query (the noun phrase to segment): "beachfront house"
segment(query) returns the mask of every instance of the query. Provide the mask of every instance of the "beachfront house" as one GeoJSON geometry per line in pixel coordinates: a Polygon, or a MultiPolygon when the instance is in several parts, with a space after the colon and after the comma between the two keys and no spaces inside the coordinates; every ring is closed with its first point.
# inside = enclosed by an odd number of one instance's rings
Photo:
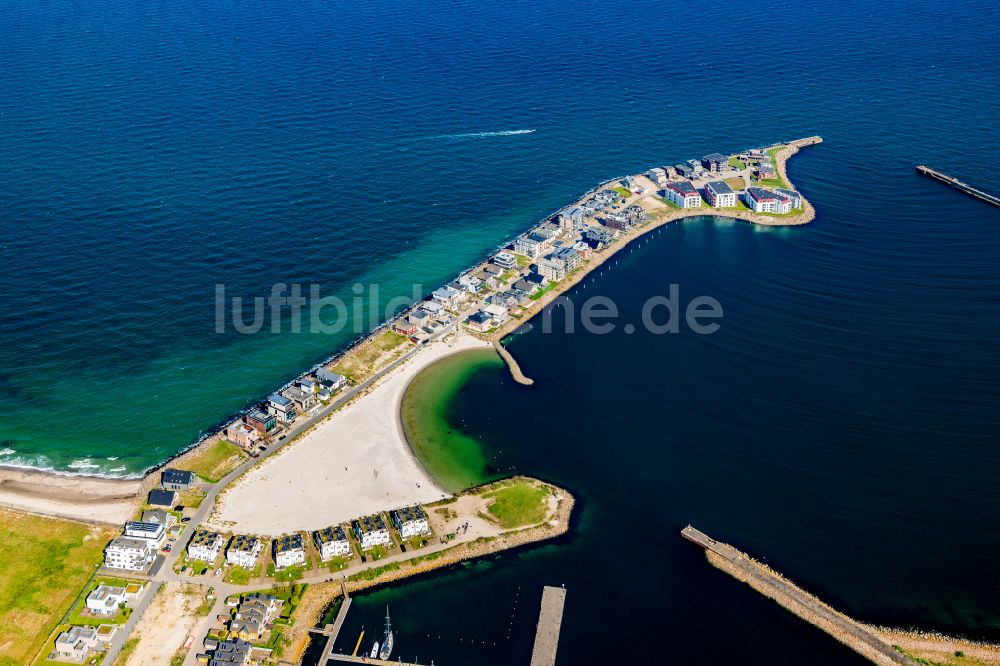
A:
{"type": "Polygon", "coordinates": [[[649,170],[646,175],[653,183],[659,187],[663,187],[667,182],[668,178],[666,171],[662,168],[657,167],[649,170]]]}
{"type": "Polygon", "coordinates": [[[626,231],[631,229],[634,225],[633,219],[620,214],[608,214],[602,218],[602,222],[606,227],[621,231],[626,231]]]}
{"type": "Polygon", "coordinates": [[[794,209],[798,209],[802,207],[802,197],[798,192],[784,188],[776,188],[775,192],[783,196],[789,200],[790,208],[794,209]]]}
{"type": "Polygon", "coordinates": [[[226,551],[226,560],[228,564],[241,567],[245,569],[252,569],[256,564],[258,558],[263,548],[263,544],[261,540],[256,537],[245,535],[235,535],[231,540],[226,551]]]}
{"type": "Polygon", "coordinates": [[[125,603],[126,599],[126,592],[125,587],[113,586],[99,584],[95,589],[88,594],[85,604],[88,613],[98,616],[108,617],[113,616],[118,612],[120,605],[125,603]]]}
{"type": "Polygon", "coordinates": [[[527,293],[529,296],[539,289],[538,285],[526,280],[522,278],[516,281],[512,286],[513,289],[527,293]]]}
{"type": "Polygon", "coordinates": [[[228,425],[225,430],[224,434],[226,439],[231,442],[246,449],[251,449],[255,447],[260,440],[260,435],[256,430],[241,422],[237,421],[228,425]]]}
{"type": "Polygon", "coordinates": [[[514,269],[517,265],[517,261],[515,256],[509,252],[503,251],[493,256],[493,262],[506,270],[514,269]]]}
{"type": "Polygon", "coordinates": [[[54,645],[56,658],[62,661],[84,662],[91,652],[98,649],[99,641],[96,627],[82,626],[71,626],[68,630],[61,633],[57,638],[54,645]]]}
{"type": "Polygon", "coordinates": [[[706,201],[712,206],[718,208],[727,207],[735,207],[737,202],[735,193],[729,185],[724,181],[718,180],[707,182],[704,189],[706,201]]]}
{"type": "Polygon", "coordinates": [[[196,481],[196,477],[194,473],[190,471],[172,468],[165,468],[161,474],[161,484],[164,489],[178,491],[188,490],[196,481]]]}
{"type": "Polygon", "coordinates": [[[717,173],[723,170],[728,164],[728,159],[724,156],[718,153],[713,153],[702,158],[702,164],[704,168],[713,173],[717,173]]]}
{"type": "Polygon", "coordinates": [[[384,521],[380,514],[375,514],[352,521],[352,531],[359,542],[363,551],[367,551],[377,546],[382,546],[387,547],[391,545],[391,541],[388,530],[384,521]]]}
{"type": "Polygon", "coordinates": [[[460,297],[460,292],[450,287],[447,286],[437,289],[432,292],[432,300],[447,308],[451,308],[456,306],[460,297]]]}
{"type": "Polygon", "coordinates": [[[480,332],[485,332],[489,330],[493,327],[493,321],[489,314],[482,310],[480,310],[470,315],[466,320],[466,325],[472,330],[480,332]]]}
{"type": "Polygon", "coordinates": [[[760,187],[749,187],[744,194],[744,200],[748,208],[758,213],[789,213],[791,206],[790,199],[760,187]]]}
{"type": "Polygon", "coordinates": [[[304,564],[306,560],[304,542],[301,534],[297,533],[293,533],[288,535],[283,535],[274,540],[273,548],[275,567],[279,569],[297,565],[304,564]]]}
{"type": "Polygon", "coordinates": [[[391,518],[400,535],[403,539],[424,535],[429,535],[431,532],[426,514],[420,506],[412,506],[392,511],[391,518]]]}
{"type": "Polygon", "coordinates": [[[682,164],[678,164],[673,167],[677,175],[686,178],[690,178],[694,173],[694,169],[688,165],[682,164]]]}
{"type": "Polygon", "coordinates": [[[150,509],[142,512],[141,517],[142,522],[167,524],[168,520],[168,515],[164,509],[150,509]]]}
{"type": "Polygon", "coordinates": [[[347,385],[347,379],[343,376],[324,367],[320,367],[315,371],[315,375],[320,384],[331,391],[335,391],[340,389],[347,385]]]}
{"type": "Polygon", "coordinates": [[[246,424],[254,429],[261,435],[265,435],[269,433],[277,427],[277,417],[261,409],[253,409],[244,418],[246,424]]]}
{"type": "Polygon", "coordinates": [[[280,394],[272,394],[268,399],[266,404],[268,413],[276,418],[278,422],[286,424],[293,423],[297,417],[297,413],[292,400],[285,396],[280,394]]]}
{"type": "Polygon", "coordinates": [[[419,327],[411,321],[409,317],[404,317],[396,321],[394,325],[394,330],[401,335],[410,336],[415,335],[419,327]]]}
{"type": "Polygon", "coordinates": [[[194,560],[200,560],[210,565],[218,558],[222,550],[224,541],[222,536],[219,533],[205,530],[196,530],[193,536],[187,547],[188,557],[194,560]]]}
{"type": "Polygon", "coordinates": [[[342,557],[349,556],[351,552],[350,546],[346,532],[341,525],[336,525],[318,530],[313,533],[314,542],[320,555],[320,559],[325,561],[335,557],[342,557]]]}
{"type": "Polygon", "coordinates": [[[572,206],[562,210],[557,217],[560,229],[564,231],[572,231],[579,224],[583,222],[584,216],[584,212],[579,206],[572,206]]]}
{"type": "Polygon", "coordinates": [[[310,410],[318,404],[318,400],[315,394],[306,392],[295,386],[293,386],[283,390],[280,395],[289,399],[294,407],[296,412],[304,414],[310,410]]]}
{"type": "Polygon", "coordinates": [[[157,506],[172,507],[176,504],[178,495],[175,491],[171,491],[158,489],[154,489],[149,492],[147,503],[152,506],[157,506]]]}
{"type": "Polygon", "coordinates": [[[664,198],[678,206],[686,209],[700,207],[702,203],[702,198],[691,182],[685,180],[668,183],[663,190],[663,194],[664,198]]]}
{"type": "Polygon", "coordinates": [[[461,287],[461,289],[469,293],[476,293],[483,282],[470,273],[467,273],[460,276],[456,282],[457,285],[461,287]]]}

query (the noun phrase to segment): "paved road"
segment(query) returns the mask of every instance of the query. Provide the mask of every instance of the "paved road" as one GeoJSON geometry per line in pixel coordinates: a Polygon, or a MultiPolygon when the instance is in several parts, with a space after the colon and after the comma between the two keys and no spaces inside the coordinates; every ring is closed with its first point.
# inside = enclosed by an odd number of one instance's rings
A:
{"type": "MultiPolygon", "coordinates": [[[[128,621],[119,630],[111,642],[102,664],[109,666],[114,663],[124,643],[128,640],[140,618],[150,604],[156,588],[163,582],[181,582],[201,584],[215,588],[217,596],[216,604],[209,616],[197,625],[196,642],[188,654],[185,664],[194,664],[193,656],[201,647],[200,639],[216,616],[221,613],[225,598],[235,593],[273,585],[275,580],[268,578],[257,579],[246,585],[229,584],[212,577],[191,577],[174,573],[174,567],[194,529],[210,515],[220,492],[250,468],[278,451],[293,440],[295,436],[313,425],[352,399],[417,354],[422,347],[451,333],[475,308],[470,308],[457,316],[454,321],[361,383],[341,392],[340,396],[308,418],[298,420],[284,434],[284,438],[271,444],[258,458],[249,458],[208,489],[206,496],[178,536],[171,552],[159,557],[145,578],[150,582],[128,621]]],[[[412,557],[412,553],[406,554],[398,553],[375,562],[356,565],[334,574],[321,570],[306,576],[297,582],[313,583],[331,581],[361,570],[412,557]]],[[[445,545],[437,544],[420,550],[421,554],[436,552],[461,542],[457,539],[445,545]]]]}

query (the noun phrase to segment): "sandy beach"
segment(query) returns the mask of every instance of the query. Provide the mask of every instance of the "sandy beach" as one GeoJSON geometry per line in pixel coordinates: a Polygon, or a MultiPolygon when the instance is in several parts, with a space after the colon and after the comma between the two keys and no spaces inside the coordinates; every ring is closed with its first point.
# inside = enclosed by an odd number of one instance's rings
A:
{"type": "Polygon", "coordinates": [[[131,514],[135,497],[142,483],[141,479],[110,479],[86,476],[72,476],[25,469],[0,468],[0,504],[25,511],[86,521],[119,524],[123,523],[131,514]]]}
{"type": "Polygon", "coordinates": [[[405,389],[419,371],[439,359],[456,352],[477,348],[490,348],[489,344],[464,334],[457,334],[430,344],[382,380],[366,394],[340,410],[277,455],[251,470],[221,496],[208,522],[215,528],[255,534],[275,535],[295,530],[313,530],[372,513],[411,504],[431,502],[448,495],[427,473],[416,459],[402,434],[399,423],[399,407],[405,389]]]}

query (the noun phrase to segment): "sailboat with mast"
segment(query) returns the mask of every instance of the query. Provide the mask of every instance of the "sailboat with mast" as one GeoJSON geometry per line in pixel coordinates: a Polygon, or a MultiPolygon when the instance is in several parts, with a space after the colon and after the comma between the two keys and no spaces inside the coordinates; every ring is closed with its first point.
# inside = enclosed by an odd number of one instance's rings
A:
{"type": "Polygon", "coordinates": [[[394,643],[393,633],[391,627],[388,605],[386,611],[386,625],[385,632],[383,637],[379,654],[379,658],[386,661],[390,656],[393,649],[394,643]]]}

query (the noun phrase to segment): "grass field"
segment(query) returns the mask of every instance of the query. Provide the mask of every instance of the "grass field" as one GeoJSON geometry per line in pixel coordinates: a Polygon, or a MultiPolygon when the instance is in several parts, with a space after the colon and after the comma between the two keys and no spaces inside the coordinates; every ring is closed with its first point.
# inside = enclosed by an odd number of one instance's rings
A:
{"type": "Polygon", "coordinates": [[[225,440],[220,439],[184,461],[179,467],[193,472],[206,481],[214,484],[240,464],[245,457],[241,448],[225,440]]]}
{"type": "Polygon", "coordinates": [[[353,349],[340,358],[332,369],[356,383],[366,379],[375,372],[400,356],[408,348],[403,344],[408,342],[408,337],[390,330],[386,330],[360,346],[353,349]]]}
{"type": "Polygon", "coordinates": [[[501,488],[485,493],[483,497],[494,500],[487,508],[490,515],[504,528],[513,528],[538,524],[545,519],[547,512],[547,506],[546,499],[550,493],[549,489],[542,484],[532,480],[519,480],[501,488]]]}
{"type": "Polygon", "coordinates": [[[0,508],[0,595],[0,666],[11,666],[30,663],[78,596],[102,559],[104,546],[119,530],[109,526],[92,526],[77,522],[31,515],[0,508]]]}

